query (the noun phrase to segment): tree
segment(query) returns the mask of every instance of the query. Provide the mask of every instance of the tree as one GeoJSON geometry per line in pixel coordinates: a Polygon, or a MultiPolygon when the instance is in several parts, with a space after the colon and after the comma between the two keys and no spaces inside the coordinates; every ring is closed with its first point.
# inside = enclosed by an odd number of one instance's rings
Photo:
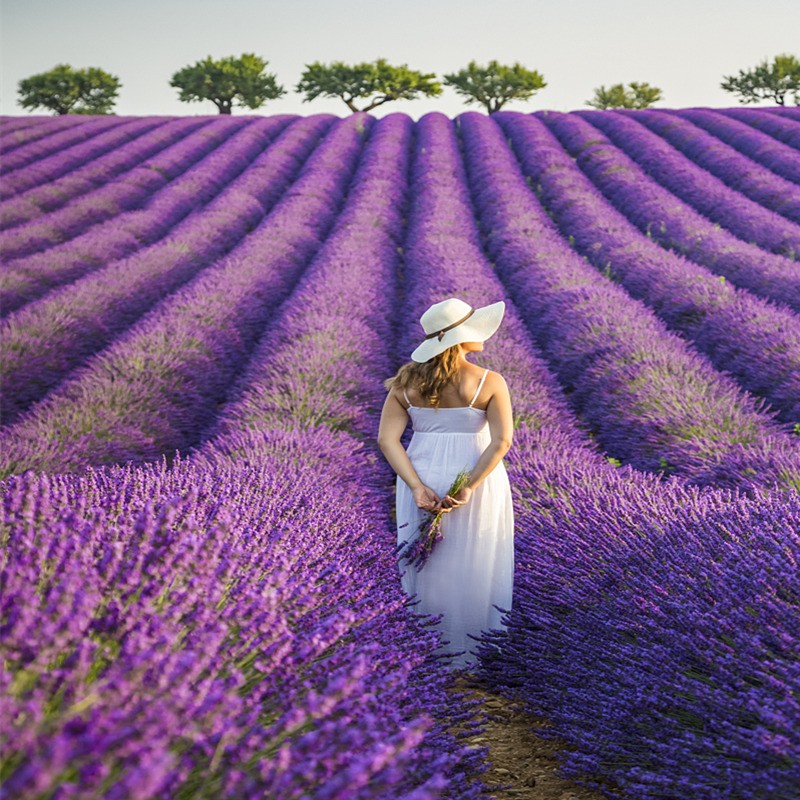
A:
{"type": "Polygon", "coordinates": [[[792,55],[784,54],[775,57],[771,66],[766,59],[749,71],[741,70],[738,76],[724,76],[721,89],[739,94],[741,103],[754,103],[763,100],[773,100],[777,104],[783,106],[787,94],[792,93],[795,104],[800,106],[800,61],[792,55]]]}
{"type": "Polygon", "coordinates": [[[326,64],[317,62],[307,64],[295,91],[306,94],[302,102],[308,102],[320,96],[341,98],[351,111],[369,111],[387,102],[403,99],[414,99],[419,95],[434,96],[442,93],[441,85],[434,80],[435,75],[409,69],[407,65],[395,66],[389,64],[382,58],[375,61],[349,65],[336,61],[326,64]],[[369,100],[361,110],[356,105],[356,100],[369,100]]]}
{"type": "Polygon", "coordinates": [[[456,73],[444,75],[445,84],[453,87],[457,93],[467,97],[465,103],[475,102],[485,106],[489,114],[499,111],[509,100],[527,100],[537,91],[547,85],[542,75],[535,71],[531,71],[516,63],[509,67],[492,60],[485,67],[477,65],[475,61],[471,61],[467,66],[456,73]]]}
{"type": "Polygon", "coordinates": [[[662,99],[661,90],[646,83],[630,82],[626,87],[621,83],[610,86],[607,90],[604,86],[596,87],[594,95],[586,104],[599,109],[620,108],[645,108],[662,99]]]}
{"type": "Polygon", "coordinates": [[[76,69],[67,64],[59,64],[49,71],[20,80],[18,84],[19,103],[23,108],[32,109],[40,107],[53,111],[57,114],[109,114],[114,106],[121,84],[119,78],[95,67],[76,69]]]}
{"type": "Polygon", "coordinates": [[[210,100],[218,107],[220,114],[231,114],[234,100],[242,107],[257,109],[268,100],[278,98],[287,92],[276,81],[276,75],[264,71],[268,62],[252,53],[246,53],[238,58],[231,56],[213,60],[211,56],[179,70],[172,77],[169,85],[179,89],[179,100],[186,102],[210,100]]]}

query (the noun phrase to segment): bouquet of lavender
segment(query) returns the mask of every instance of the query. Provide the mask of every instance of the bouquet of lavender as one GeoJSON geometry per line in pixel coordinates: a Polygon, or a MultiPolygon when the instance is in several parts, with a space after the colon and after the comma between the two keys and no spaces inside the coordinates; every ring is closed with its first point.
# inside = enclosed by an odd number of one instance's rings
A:
{"type": "MultiPolygon", "coordinates": [[[[440,510],[435,515],[429,512],[418,527],[418,535],[408,543],[406,554],[407,561],[418,570],[422,569],[436,545],[443,537],[441,531],[441,523],[444,512],[440,510]]],[[[457,474],[447,492],[451,496],[457,493],[469,482],[470,473],[465,467],[457,474]]]]}

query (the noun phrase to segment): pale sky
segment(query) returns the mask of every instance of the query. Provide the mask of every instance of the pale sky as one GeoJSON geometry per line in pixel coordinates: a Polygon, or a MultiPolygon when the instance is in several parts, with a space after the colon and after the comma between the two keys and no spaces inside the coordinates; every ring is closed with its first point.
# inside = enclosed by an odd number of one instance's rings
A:
{"type": "MultiPolygon", "coordinates": [[[[121,78],[122,86],[114,111],[121,115],[192,115],[217,113],[212,102],[182,103],[168,81],[174,72],[207,56],[218,57],[253,52],[265,58],[288,94],[255,110],[234,108],[234,114],[331,113],[345,117],[349,112],[341,100],[320,98],[306,103],[294,89],[307,63],[339,60],[352,63],[380,58],[437,76],[456,71],[471,61],[518,62],[541,73],[548,85],[527,102],[508,104],[507,109],[525,111],[548,109],[565,111],[583,108],[597,86],[641,80],[662,88],[664,99],[656,105],[663,108],[736,106],[737,98],[718,87],[722,79],[783,52],[800,56],[800,2],[793,0],[606,0],[597,3],[590,0],[408,0],[393,3],[359,0],[0,0],[0,115],[28,115],[17,103],[17,81],[65,62],[76,67],[97,66],[121,78]]],[[[481,107],[468,105],[447,86],[439,97],[387,103],[372,112],[376,117],[399,110],[415,118],[435,109],[451,116],[481,107]]]]}

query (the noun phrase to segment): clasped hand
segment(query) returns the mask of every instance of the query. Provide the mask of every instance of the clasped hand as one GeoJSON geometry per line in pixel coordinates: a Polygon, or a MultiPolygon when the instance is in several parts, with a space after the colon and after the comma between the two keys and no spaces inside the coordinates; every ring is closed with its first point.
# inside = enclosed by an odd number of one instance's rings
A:
{"type": "Polygon", "coordinates": [[[412,494],[418,507],[433,514],[448,512],[454,508],[465,504],[471,496],[473,490],[469,487],[464,487],[453,496],[447,495],[441,498],[429,487],[423,485],[414,490],[412,494]]]}

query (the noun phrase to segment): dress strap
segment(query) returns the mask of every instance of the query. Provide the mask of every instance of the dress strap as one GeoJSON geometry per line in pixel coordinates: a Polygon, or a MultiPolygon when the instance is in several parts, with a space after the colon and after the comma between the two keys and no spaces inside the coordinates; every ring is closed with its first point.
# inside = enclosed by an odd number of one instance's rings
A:
{"type": "Polygon", "coordinates": [[[403,390],[403,394],[406,401],[408,403],[409,407],[413,407],[406,393],[405,387],[403,390]]]}
{"type": "Polygon", "coordinates": [[[487,368],[484,372],[474,396],[469,404],[470,407],[472,407],[478,396],[482,387],[489,370],[487,368]]]}

